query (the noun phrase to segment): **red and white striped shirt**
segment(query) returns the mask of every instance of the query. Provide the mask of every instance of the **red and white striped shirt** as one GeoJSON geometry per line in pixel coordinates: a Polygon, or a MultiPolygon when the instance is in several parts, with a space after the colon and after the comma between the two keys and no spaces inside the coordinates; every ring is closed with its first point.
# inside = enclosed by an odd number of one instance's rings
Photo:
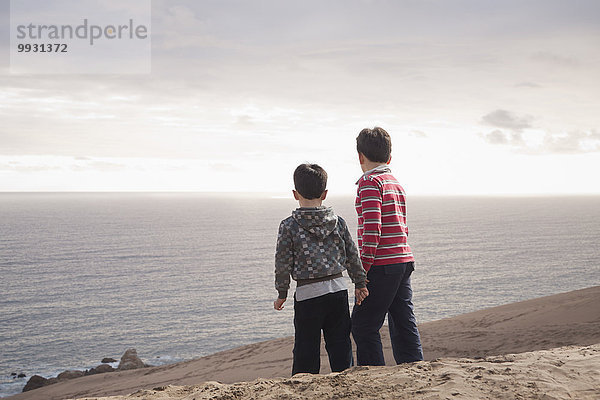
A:
{"type": "Polygon", "coordinates": [[[358,241],[363,267],[367,272],[373,266],[408,262],[415,261],[411,249],[407,242],[408,230],[406,223],[406,215],[405,194],[403,189],[392,174],[387,165],[383,165],[366,172],[357,182],[358,187],[356,200],[355,204],[358,216],[358,241]]]}

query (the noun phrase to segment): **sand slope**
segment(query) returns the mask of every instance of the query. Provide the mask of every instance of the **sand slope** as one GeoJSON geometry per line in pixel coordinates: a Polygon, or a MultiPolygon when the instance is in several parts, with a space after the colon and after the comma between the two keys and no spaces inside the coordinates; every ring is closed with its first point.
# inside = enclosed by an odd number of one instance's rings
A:
{"type": "Polygon", "coordinates": [[[570,345],[588,345],[600,343],[600,286],[514,303],[461,315],[456,317],[423,324],[420,328],[426,359],[445,357],[472,357],[531,351],[570,345]]]}
{"type": "MultiPolygon", "coordinates": [[[[600,343],[600,286],[587,289],[515,303],[420,325],[425,356],[427,360],[443,357],[481,357],[546,349],[569,345],[586,346],[600,343]]],[[[182,363],[160,367],[90,376],[60,383],[15,396],[9,399],[48,400],[83,397],[126,395],[140,390],[171,385],[198,385],[208,381],[231,383],[261,378],[290,377],[293,338],[284,338],[245,346],[182,363]]],[[[393,364],[387,331],[383,328],[382,333],[388,365],[393,364]]],[[[330,373],[323,350],[322,361],[322,373],[330,373]]],[[[559,358],[556,362],[565,362],[559,358]]],[[[361,371],[354,371],[350,376],[361,371]]]]}
{"type": "Polygon", "coordinates": [[[178,387],[172,386],[140,391],[129,396],[105,398],[101,400],[164,399],[174,400],[193,399],[330,399],[351,398],[374,399],[545,399],[600,399],[600,344],[588,347],[573,347],[503,356],[497,356],[479,360],[465,359],[442,359],[430,362],[422,362],[404,366],[384,367],[357,367],[342,373],[314,376],[303,374],[290,378],[270,379],[259,379],[249,383],[225,384],[209,382],[199,386],[178,387]]]}

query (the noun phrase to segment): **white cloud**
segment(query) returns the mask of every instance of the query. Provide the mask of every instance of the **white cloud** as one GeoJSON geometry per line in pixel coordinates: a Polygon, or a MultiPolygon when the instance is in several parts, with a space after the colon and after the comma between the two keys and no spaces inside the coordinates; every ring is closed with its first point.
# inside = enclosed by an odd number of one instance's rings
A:
{"type": "Polygon", "coordinates": [[[418,138],[427,138],[428,136],[426,133],[420,130],[411,130],[409,134],[411,136],[418,138]]]}

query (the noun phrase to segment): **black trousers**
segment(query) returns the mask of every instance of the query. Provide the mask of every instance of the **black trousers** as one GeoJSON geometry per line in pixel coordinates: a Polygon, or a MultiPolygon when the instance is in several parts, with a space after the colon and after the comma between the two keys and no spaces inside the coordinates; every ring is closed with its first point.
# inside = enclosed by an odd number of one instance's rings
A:
{"type": "Polygon", "coordinates": [[[369,295],[360,306],[354,305],[352,316],[352,332],[357,348],[357,357],[358,365],[385,365],[381,339],[379,332],[387,313],[391,341],[394,357],[397,364],[423,360],[422,347],[413,308],[410,277],[414,269],[414,262],[410,262],[381,266],[372,266],[367,275],[369,295]]]}
{"type": "Polygon", "coordinates": [[[348,368],[353,364],[352,347],[350,337],[351,323],[348,304],[348,290],[344,290],[302,301],[294,301],[294,311],[295,340],[293,352],[293,362],[292,375],[299,373],[309,373],[318,374],[320,370],[320,357],[321,331],[323,331],[326,349],[328,354],[330,366],[333,372],[338,372],[348,368]]]}

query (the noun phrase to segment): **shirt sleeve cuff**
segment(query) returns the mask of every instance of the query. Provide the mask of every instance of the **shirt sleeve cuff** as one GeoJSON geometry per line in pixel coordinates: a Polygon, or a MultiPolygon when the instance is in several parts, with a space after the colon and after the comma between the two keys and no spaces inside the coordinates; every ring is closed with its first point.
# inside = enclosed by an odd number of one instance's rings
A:
{"type": "Polygon", "coordinates": [[[278,299],[287,299],[288,290],[279,290],[278,293],[278,299]]]}

